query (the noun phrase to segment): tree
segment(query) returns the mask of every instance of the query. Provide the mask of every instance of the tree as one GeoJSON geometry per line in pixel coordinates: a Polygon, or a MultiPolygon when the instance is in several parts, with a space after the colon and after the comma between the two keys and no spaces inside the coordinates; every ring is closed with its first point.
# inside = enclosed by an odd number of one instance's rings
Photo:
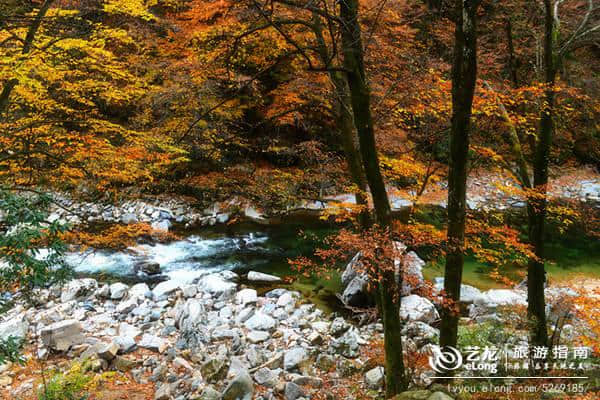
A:
{"type": "Polygon", "coordinates": [[[531,260],[528,267],[527,281],[528,293],[528,313],[531,325],[531,342],[536,345],[547,346],[548,342],[545,303],[545,281],[546,283],[544,260],[544,229],[547,210],[547,193],[549,158],[554,126],[553,116],[555,99],[554,88],[556,77],[556,69],[554,51],[554,14],[551,0],[544,0],[545,27],[543,44],[544,60],[544,81],[546,85],[544,104],[540,117],[540,127],[536,145],[533,166],[533,187],[534,193],[528,199],[529,239],[534,248],[536,259],[531,260]]]}
{"type": "MultiPolygon", "coordinates": [[[[33,45],[33,43],[36,38],[37,32],[43,20],[54,0],[46,0],[40,7],[38,11],[35,15],[23,40],[22,41],[21,53],[24,57],[29,53],[33,45]]],[[[5,82],[4,86],[0,95],[0,121],[5,110],[8,104],[11,93],[19,81],[18,78],[12,78],[5,82]]]]}
{"type": "Polygon", "coordinates": [[[0,175],[5,182],[14,185],[33,185],[41,183],[65,189],[83,183],[92,189],[105,189],[110,186],[151,181],[159,173],[158,169],[182,161],[182,153],[168,137],[148,134],[136,128],[132,122],[137,102],[151,83],[131,65],[128,59],[137,44],[125,29],[106,23],[95,21],[96,15],[113,18],[122,22],[136,20],[151,21],[152,15],[146,10],[143,14],[139,8],[124,6],[127,1],[111,1],[105,4],[72,2],[68,4],[48,0],[41,3],[32,1],[8,7],[9,13],[2,19],[0,27],[0,48],[3,60],[0,70],[2,78],[2,93],[0,97],[0,175]],[[119,2],[123,3],[123,7],[115,7],[119,2]]]}
{"type": "MultiPolygon", "coordinates": [[[[364,64],[364,59],[361,29],[359,21],[359,4],[357,0],[345,0],[340,3],[340,15],[342,34],[342,50],[344,61],[345,72],[349,87],[355,124],[358,134],[363,166],[374,204],[377,227],[388,234],[391,227],[391,210],[385,185],[381,171],[375,141],[374,127],[371,113],[370,92],[364,64]]],[[[386,396],[391,397],[407,389],[408,385],[405,374],[402,347],[401,331],[400,310],[400,289],[402,285],[401,279],[396,279],[393,259],[388,261],[388,265],[380,265],[379,275],[378,301],[384,326],[385,369],[386,377],[386,396]]],[[[402,277],[402,270],[398,276],[402,277]]]]}
{"type": "Polygon", "coordinates": [[[327,73],[334,89],[336,118],[341,135],[349,172],[357,189],[357,203],[363,207],[361,228],[364,234],[380,239],[378,254],[373,257],[380,263],[370,276],[376,280],[378,305],[381,312],[384,327],[386,386],[386,396],[390,397],[406,389],[408,385],[404,369],[401,338],[399,334],[401,323],[399,314],[401,279],[397,279],[394,262],[394,247],[391,237],[392,220],[391,209],[376,147],[375,130],[371,107],[370,88],[365,67],[363,42],[359,14],[359,1],[349,1],[339,2],[339,17],[330,13],[327,5],[320,7],[309,2],[272,1],[267,8],[252,2],[258,13],[268,23],[253,30],[273,28],[299,53],[299,59],[304,61],[308,70],[327,73]],[[373,200],[375,225],[371,226],[366,209],[367,203],[365,193],[367,183],[373,200]],[[303,31],[292,34],[283,27],[300,27],[312,33],[313,38],[307,40],[303,31]],[[290,15],[284,12],[273,13],[278,5],[297,11],[290,15]],[[322,24],[329,27],[330,48],[323,34],[322,24]],[[338,50],[342,56],[341,66],[334,62],[338,50]],[[339,45],[335,42],[338,32],[341,38],[339,45]],[[304,13],[308,19],[299,19],[304,13]],[[358,134],[358,147],[355,139],[358,134]]]}
{"type": "MultiPolygon", "coordinates": [[[[477,77],[477,11],[479,4],[479,0],[456,0],[455,5],[455,42],[452,72],[452,119],[450,143],[450,155],[448,183],[448,217],[446,262],[444,280],[444,290],[447,296],[454,304],[460,300],[460,293],[464,260],[465,227],[466,213],[466,191],[469,148],[469,139],[473,101],[477,77]]],[[[440,346],[456,346],[459,316],[455,307],[444,307],[442,311],[442,320],[440,334],[440,346]]]]}
{"type": "MultiPolygon", "coordinates": [[[[600,24],[594,19],[596,10],[592,0],[588,0],[586,9],[570,33],[566,35],[561,29],[560,8],[565,1],[544,0],[543,27],[543,45],[540,69],[542,73],[542,83],[539,88],[518,88],[523,91],[531,90],[542,98],[538,116],[540,120],[536,136],[530,136],[528,141],[532,154],[532,181],[525,151],[517,126],[505,106],[504,102],[498,98],[497,104],[501,115],[508,128],[507,140],[516,165],[514,173],[524,192],[527,202],[528,230],[528,240],[533,248],[534,256],[529,259],[527,275],[528,297],[528,313],[530,321],[530,332],[532,345],[548,346],[548,333],[544,287],[546,282],[545,263],[545,227],[548,211],[548,180],[552,143],[555,136],[557,112],[562,112],[562,108],[557,107],[557,93],[562,90],[557,85],[557,76],[567,55],[589,42],[600,30],[600,24]]],[[[575,114],[572,110],[567,113],[570,118],[574,118],[575,114]]],[[[492,89],[490,85],[486,83],[487,88],[492,89]]]]}

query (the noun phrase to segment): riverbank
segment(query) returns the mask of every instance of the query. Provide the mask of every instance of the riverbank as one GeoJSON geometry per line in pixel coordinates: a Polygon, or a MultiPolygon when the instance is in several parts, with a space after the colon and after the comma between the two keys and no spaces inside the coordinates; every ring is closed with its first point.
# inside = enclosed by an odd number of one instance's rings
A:
{"type": "MultiPolygon", "coordinates": [[[[267,225],[283,223],[293,220],[300,221],[315,221],[327,210],[355,202],[354,195],[341,193],[328,195],[317,201],[298,199],[296,203],[288,205],[285,209],[271,210],[264,209],[255,201],[237,197],[209,204],[203,204],[189,197],[175,196],[146,196],[142,199],[126,200],[119,202],[94,202],[78,201],[65,194],[56,194],[50,217],[51,221],[60,220],[72,225],[106,223],[132,224],[141,222],[150,224],[154,229],[169,230],[175,225],[186,229],[224,224],[234,221],[250,221],[267,225]]],[[[472,210],[503,210],[524,206],[524,199],[518,193],[518,186],[513,178],[505,174],[485,171],[473,171],[468,179],[467,206],[472,210]]],[[[572,200],[600,206],[600,173],[588,168],[570,170],[566,169],[554,174],[549,184],[549,193],[551,198],[572,200]]],[[[388,191],[392,212],[399,214],[416,201],[421,205],[427,205],[445,208],[447,196],[447,185],[443,181],[429,186],[417,200],[415,193],[404,191],[400,188],[389,187],[388,191]]]]}
{"type": "MultiPolygon", "coordinates": [[[[205,275],[185,286],[173,279],[150,286],[145,283],[129,285],[118,282],[102,284],[92,279],[78,279],[37,292],[36,306],[25,304],[18,293],[12,299],[12,307],[0,319],[0,339],[10,336],[23,338],[28,359],[24,365],[10,364],[0,369],[0,393],[6,398],[33,399],[42,388],[41,371],[31,368],[42,365],[50,376],[72,373],[73,365],[83,365],[76,370],[108,380],[102,399],[115,399],[120,383],[132,387],[126,398],[160,400],[185,399],[239,399],[284,400],[319,399],[320,394],[327,393],[335,398],[358,399],[379,398],[383,386],[382,341],[382,324],[377,320],[359,326],[337,315],[324,313],[296,292],[280,287],[261,294],[239,283],[241,278],[230,270],[205,275]],[[101,375],[110,370],[113,375],[101,375]]],[[[527,328],[517,320],[517,310],[525,304],[526,293],[516,290],[495,290],[484,292],[464,286],[463,300],[468,312],[461,322],[464,338],[475,337],[478,342],[499,346],[519,346],[527,343],[527,328]]],[[[439,351],[439,305],[424,297],[408,293],[402,299],[401,316],[405,322],[402,332],[404,351],[409,358],[426,359],[439,351]]],[[[454,398],[445,386],[430,386],[435,372],[425,365],[411,368],[412,391],[404,397],[431,400],[449,400],[454,398]]],[[[563,309],[571,297],[578,295],[568,288],[547,288],[551,316],[563,309]]],[[[578,320],[562,326],[564,343],[575,343],[578,337],[586,332],[585,324],[578,320]]],[[[275,282],[277,278],[258,274],[259,279],[275,282]]]]}
{"type": "MultiPolygon", "coordinates": [[[[25,338],[28,349],[37,349],[32,357],[52,364],[55,357],[63,355],[67,360],[93,363],[95,371],[117,371],[138,384],[155,386],[154,399],[165,400],[174,398],[199,399],[272,399],[280,395],[289,400],[308,398],[336,380],[360,376],[360,381],[353,381],[353,390],[358,393],[381,390],[383,383],[383,369],[364,355],[369,344],[382,338],[382,327],[379,322],[358,327],[335,315],[326,315],[295,292],[282,288],[271,290],[260,297],[256,290],[238,286],[239,276],[231,272],[205,275],[194,283],[183,286],[173,281],[162,282],[151,289],[144,283],[129,286],[119,282],[104,286],[92,279],[73,280],[61,288],[57,286],[38,293],[39,306],[26,306],[17,296],[15,307],[6,313],[0,323],[0,337],[15,336],[25,338]]],[[[10,365],[0,373],[5,396],[26,397],[38,390],[39,379],[24,381],[20,376],[28,368],[10,365]]],[[[434,323],[435,314],[429,315],[420,317],[434,323]]]]}

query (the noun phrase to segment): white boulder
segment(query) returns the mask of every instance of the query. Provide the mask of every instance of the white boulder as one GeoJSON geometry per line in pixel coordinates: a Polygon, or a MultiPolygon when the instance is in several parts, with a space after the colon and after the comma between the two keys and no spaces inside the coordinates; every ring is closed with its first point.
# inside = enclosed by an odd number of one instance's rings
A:
{"type": "Polygon", "coordinates": [[[439,314],[431,301],[417,295],[409,295],[401,299],[400,316],[403,319],[411,321],[421,321],[430,324],[439,319],[439,314]]]}

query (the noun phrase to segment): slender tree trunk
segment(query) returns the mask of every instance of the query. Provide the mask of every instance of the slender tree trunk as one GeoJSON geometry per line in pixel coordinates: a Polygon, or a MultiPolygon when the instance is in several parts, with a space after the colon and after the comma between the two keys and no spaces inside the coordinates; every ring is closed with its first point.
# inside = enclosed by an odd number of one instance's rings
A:
{"type": "Polygon", "coordinates": [[[371,227],[372,223],[369,210],[368,199],[366,194],[368,189],[365,175],[363,171],[362,162],[359,146],[356,140],[354,120],[353,118],[351,101],[346,80],[337,73],[332,78],[338,99],[336,103],[337,119],[347,163],[352,179],[358,190],[355,194],[356,203],[363,208],[359,216],[359,221],[362,227],[367,229],[371,227]]]}
{"type": "Polygon", "coordinates": [[[377,222],[384,228],[389,226],[391,219],[391,210],[382,174],[380,168],[376,147],[372,115],[370,108],[370,90],[365,73],[362,43],[360,27],[358,20],[358,0],[345,0],[340,2],[341,16],[343,25],[342,42],[344,57],[344,65],[350,92],[355,124],[359,138],[360,150],[368,184],[372,193],[377,222]]]}
{"type": "MultiPolygon", "coordinates": [[[[355,195],[356,204],[364,208],[359,215],[359,223],[365,229],[369,229],[372,223],[368,205],[367,188],[366,178],[362,166],[362,159],[356,137],[355,127],[351,101],[348,84],[342,72],[331,69],[328,74],[334,88],[336,121],[340,134],[347,164],[353,182],[359,191],[355,195]]],[[[317,51],[323,63],[327,68],[331,58],[322,32],[321,17],[315,13],[313,15],[313,30],[318,44],[317,51]]]]}
{"type": "MultiPolygon", "coordinates": [[[[466,210],[466,200],[467,170],[472,106],[477,74],[476,14],[479,0],[455,0],[456,10],[455,44],[452,74],[452,98],[453,108],[450,144],[450,159],[448,183],[448,248],[445,269],[444,289],[449,299],[456,303],[460,300],[460,291],[464,260],[463,254],[466,210]]],[[[440,346],[456,346],[459,315],[453,308],[445,307],[442,311],[440,346]]]]}
{"type": "Polygon", "coordinates": [[[528,313],[531,324],[531,341],[533,345],[548,346],[547,324],[546,319],[544,285],[546,280],[544,262],[544,243],[545,221],[547,209],[547,193],[549,158],[554,128],[553,116],[554,112],[554,87],[556,75],[556,67],[554,57],[554,19],[552,3],[550,0],[544,0],[545,16],[544,55],[544,76],[546,87],[544,103],[540,117],[540,129],[535,148],[534,163],[534,193],[528,200],[529,228],[529,240],[533,247],[537,259],[530,261],[528,268],[528,313]]]}
{"type": "Polygon", "coordinates": [[[5,83],[1,93],[0,94],[0,122],[5,110],[7,109],[9,102],[10,95],[15,86],[18,84],[18,80],[16,78],[10,80],[5,83]]]}
{"type": "MultiPolygon", "coordinates": [[[[518,177],[520,185],[525,189],[530,189],[532,188],[527,161],[521,145],[521,141],[519,135],[515,126],[511,119],[509,114],[503,103],[497,98],[497,104],[508,129],[508,143],[511,147],[511,152],[512,152],[517,164],[517,170],[513,172],[511,168],[507,168],[518,177]]],[[[490,90],[494,90],[488,83],[484,81],[484,85],[490,90]]]]}
{"type": "MultiPolygon", "coordinates": [[[[377,225],[382,229],[389,229],[391,221],[391,210],[382,174],[380,168],[376,147],[374,129],[370,106],[370,92],[365,73],[363,51],[360,26],[358,18],[358,0],[345,0],[340,2],[340,18],[342,22],[342,48],[347,79],[349,87],[355,126],[358,134],[363,165],[366,177],[373,199],[377,225]]],[[[385,365],[386,385],[386,397],[391,397],[405,390],[408,386],[405,374],[400,330],[401,324],[399,314],[401,281],[397,282],[394,275],[393,260],[389,260],[389,264],[380,269],[380,277],[378,302],[382,315],[384,327],[385,365]]]]}
{"type": "MultiPolygon", "coordinates": [[[[44,18],[50,7],[55,0],[46,0],[40,8],[26,35],[21,52],[22,56],[28,54],[31,50],[35,37],[44,18]]],[[[8,106],[11,93],[14,88],[18,83],[18,79],[14,78],[6,82],[0,94],[0,122],[4,113],[8,106]]]]}
{"type": "Polygon", "coordinates": [[[508,52],[509,54],[508,67],[511,80],[515,88],[519,87],[517,68],[517,61],[515,55],[513,40],[512,27],[512,23],[509,17],[506,20],[505,27],[507,38],[508,52]]]}

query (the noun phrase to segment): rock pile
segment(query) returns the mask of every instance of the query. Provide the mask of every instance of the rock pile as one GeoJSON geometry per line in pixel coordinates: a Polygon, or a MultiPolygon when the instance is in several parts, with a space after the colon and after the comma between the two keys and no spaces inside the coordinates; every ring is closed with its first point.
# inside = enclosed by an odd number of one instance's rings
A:
{"type": "MultiPolygon", "coordinates": [[[[226,271],[204,275],[191,285],[169,280],[151,288],[145,282],[130,286],[123,283],[102,284],[93,279],[75,279],[62,286],[38,291],[38,308],[28,308],[16,297],[16,305],[0,320],[0,338],[21,337],[37,346],[38,356],[43,358],[53,353],[62,353],[73,359],[89,360],[96,370],[115,370],[129,373],[139,383],[155,382],[155,399],[269,399],[282,398],[286,400],[309,399],[322,388],[324,378],[330,381],[359,374],[364,378],[356,384],[367,390],[382,390],[385,374],[383,368],[367,356],[364,348],[373,340],[381,340],[383,328],[379,322],[358,327],[335,315],[326,315],[312,304],[307,304],[298,293],[282,288],[275,289],[261,295],[251,288],[239,287],[237,274],[226,271]]],[[[405,350],[429,355],[439,350],[438,309],[430,300],[411,294],[402,298],[401,317],[406,321],[401,333],[405,350]]],[[[481,292],[465,285],[463,289],[474,323],[494,318],[497,306],[523,303],[522,292],[513,290],[496,290],[481,292]]],[[[428,371],[412,378],[419,384],[430,384],[433,372],[428,371]]],[[[0,370],[0,385],[8,386],[13,381],[9,373],[0,370]]],[[[444,397],[440,394],[429,392],[423,399],[444,397]]],[[[561,296],[570,295],[563,290],[556,292],[561,296]]],[[[15,397],[23,388],[13,388],[15,397]]],[[[527,339],[515,336],[514,343],[527,339]]],[[[258,275],[261,280],[268,280],[266,276],[258,275]]]]}
{"type": "MultiPolygon", "coordinates": [[[[298,293],[280,287],[259,296],[255,289],[238,287],[236,274],[228,271],[203,276],[194,284],[183,285],[175,281],[163,282],[151,289],[145,282],[129,286],[122,283],[102,284],[92,279],[76,279],[63,286],[40,291],[41,307],[28,309],[19,304],[4,315],[0,327],[0,336],[19,335],[38,345],[38,356],[45,357],[58,351],[71,358],[88,359],[99,370],[129,371],[139,383],[154,382],[156,386],[155,399],[273,399],[282,397],[287,400],[307,399],[323,385],[322,374],[343,377],[362,372],[365,381],[359,384],[370,390],[381,390],[384,374],[382,368],[361,357],[361,348],[373,339],[381,338],[382,326],[378,323],[357,327],[340,317],[326,315],[312,304],[305,304],[298,293]]],[[[407,347],[429,351],[426,344],[433,345],[439,334],[437,329],[416,320],[404,333],[407,347]]],[[[262,281],[268,277],[257,275],[262,281]]]]}

